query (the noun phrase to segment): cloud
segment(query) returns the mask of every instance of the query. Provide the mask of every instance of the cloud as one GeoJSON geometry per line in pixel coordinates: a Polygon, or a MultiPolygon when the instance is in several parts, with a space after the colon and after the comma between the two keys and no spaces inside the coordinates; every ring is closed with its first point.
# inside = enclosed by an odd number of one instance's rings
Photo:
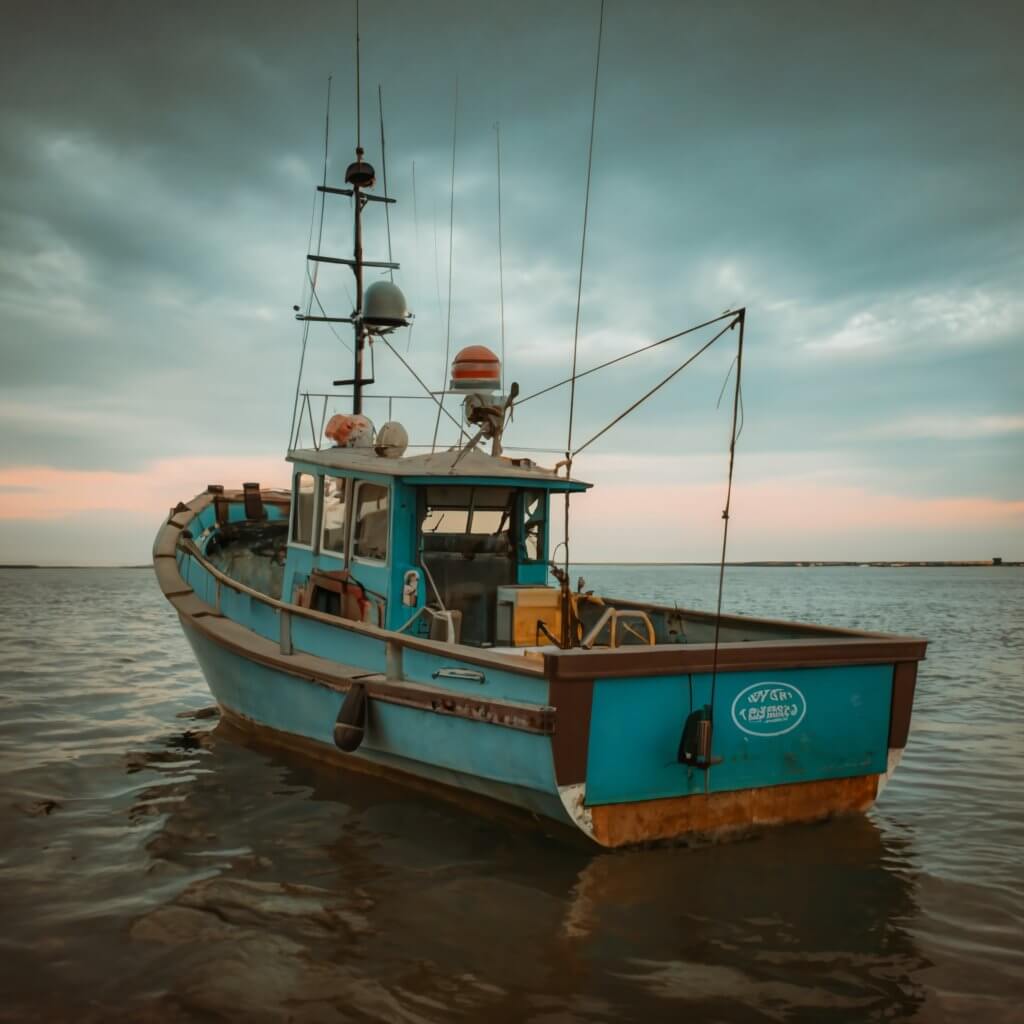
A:
{"type": "Polygon", "coordinates": [[[942,346],[969,348],[985,344],[997,344],[1020,339],[1024,334],[1024,300],[1012,293],[995,293],[981,289],[919,295],[909,294],[889,298],[872,308],[855,312],[833,333],[806,342],[806,349],[812,353],[833,354],[868,354],[875,358],[887,358],[893,349],[919,347],[932,349],[942,346]]]}
{"type": "MultiPolygon", "coordinates": [[[[950,478],[971,498],[1015,499],[1021,454],[1016,383],[1024,377],[1019,102],[1024,85],[1016,10],[975,11],[947,2],[889,11],[883,23],[849,7],[786,0],[769,14],[758,5],[650,1],[645,18],[612,4],[606,14],[581,319],[580,366],[589,366],[741,303],[748,307],[743,455],[785,452],[860,474],[835,481],[932,500],[947,495],[950,478]]],[[[324,85],[334,72],[328,178],[339,184],[355,138],[350,70],[353,5],[311,1],[297,12],[270,2],[179,3],[147,9],[116,0],[94,7],[63,1],[11,7],[0,43],[0,464],[132,476],[212,450],[251,458],[284,447],[302,336],[290,308],[301,303],[313,186],[320,181],[324,85]]],[[[451,346],[499,343],[495,121],[501,121],[505,327],[509,374],[527,394],[568,374],[573,334],[596,24],[594,4],[490,6],[399,1],[363,12],[363,141],[380,172],[373,85],[381,81],[387,118],[391,243],[417,320],[407,358],[432,388],[444,381],[452,85],[460,75],[451,346]]],[[[731,335],[603,439],[594,454],[721,453],[728,417],[714,405],[734,349],[731,335]]],[[[575,433],[585,439],[682,361],[687,347],[669,345],[580,382],[575,433]]],[[[561,449],[568,425],[565,389],[528,405],[515,418],[510,443],[561,449]]],[[[323,325],[311,331],[302,386],[318,393],[351,370],[346,348],[323,325]]],[[[335,197],[326,205],[324,252],[347,256],[351,246],[349,201],[335,197]]],[[[319,295],[332,314],[351,309],[351,280],[340,266],[320,273],[319,295]]],[[[396,360],[375,351],[376,393],[418,391],[396,360]]],[[[366,257],[386,259],[385,222],[378,207],[366,213],[366,257]]],[[[431,408],[397,408],[421,441],[433,434],[431,408]]]]}
{"type": "Polygon", "coordinates": [[[1024,433],[1024,415],[984,415],[966,416],[955,414],[943,415],[939,414],[914,416],[876,425],[863,431],[857,436],[865,438],[957,441],[999,437],[1024,433]]]}

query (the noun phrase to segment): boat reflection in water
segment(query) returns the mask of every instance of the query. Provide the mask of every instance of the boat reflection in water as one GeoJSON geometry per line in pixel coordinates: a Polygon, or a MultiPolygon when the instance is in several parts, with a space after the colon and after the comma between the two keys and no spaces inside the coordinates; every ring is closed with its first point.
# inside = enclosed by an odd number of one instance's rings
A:
{"type": "Polygon", "coordinates": [[[333,1013],[397,1020],[475,1019],[519,1020],[546,1014],[605,1019],[661,1019],[683,1010],[718,1020],[798,1019],[861,1020],[911,1016],[923,1001],[917,975],[928,966],[906,926],[917,910],[904,848],[864,817],[765,833],[749,841],[693,848],[595,854],[419,795],[391,782],[337,770],[282,751],[224,735],[222,729],[180,737],[151,766],[166,776],[180,758],[181,778],[141,794],[136,813],[145,814],[153,801],[169,813],[148,844],[154,872],[179,880],[175,896],[139,917],[132,925],[130,958],[151,994],[165,970],[174,972],[166,996],[136,995],[159,1014],[266,1015],[293,1013],[297,1019],[333,1019],[333,1013]]]}

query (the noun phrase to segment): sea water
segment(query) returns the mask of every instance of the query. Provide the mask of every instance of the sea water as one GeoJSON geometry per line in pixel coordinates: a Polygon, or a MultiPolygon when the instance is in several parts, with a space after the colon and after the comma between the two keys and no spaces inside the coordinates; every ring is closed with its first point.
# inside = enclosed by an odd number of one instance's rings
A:
{"type": "MultiPolygon", "coordinates": [[[[195,713],[213,703],[176,620],[148,570],[0,570],[0,1020],[169,1021],[203,1019],[425,1022],[462,1020],[513,1021],[1022,1021],[1024,1009],[1024,569],[734,568],[725,573],[725,611],[927,636],[909,745],[898,774],[868,816],[772,831],[746,841],[702,848],[610,853],[589,852],[363,775],[349,774],[265,747],[248,746],[195,713]]],[[[718,570],[698,567],[581,566],[588,588],[688,607],[714,608],[718,570]]]]}

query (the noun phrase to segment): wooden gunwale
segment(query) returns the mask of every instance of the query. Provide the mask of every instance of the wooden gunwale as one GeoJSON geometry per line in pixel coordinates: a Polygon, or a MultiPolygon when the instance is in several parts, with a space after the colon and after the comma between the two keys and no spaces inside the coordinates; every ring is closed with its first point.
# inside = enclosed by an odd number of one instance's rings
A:
{"type": "Polygon", "coordinates": [[[660,645],[655,648],[627,647],[609,651],[587,651],[576,649],[544,654],[544,671],[550,680],[561,682],[589,682],[596,679],[704,673],[715,670],[728,671],[882,664],[924,660],[927,641],[912,637],[890,637],[876,634],[863,637],[827,639],[756,641],[719,644],[716,662],[714,644],[660,645]]]}
{"type": "Polygon", "coordinates": [[[254,633],[246,627],[209,611],[190,615],[176,608],[182,619],[218,646],[251,661],[314,684],[343,693],[355,682],[365,685],[369,696],[378,701],[542,735],[551,735],[554,731],[555,709],[545,705],[528,704],[493,698],[486,698],[417,683],[387,679],[384,674],[363,671],[357,666],[347,665],[302,652],[283,656],[274,642],[254,633]],[[232,639],[232,633],[241,635],[232,639]]]}
{"type": "MultiPolygon", "coordinates": [[[[710,672],[715,668],[731,671],[915,662],[924,659],[927,643],[923,638],[884,634],[740,616],[723,616],[722,621],[729,624],[763,624],[831,634],[827,637],[720,643],[715,661],[714,644],[682,644],[595,651],[576,649],[544,654],[543,668],[526,659],[490,653],[483,649],[460,648],[456,655],[443,642],[413,637],[283,602],[228,576],[209,561],[192,540],[178,536],[176,543],[222,584],[276,610],[428,654],[457,657],[466,663],[506,670],[533,677],[545,677],[554,682],[591,682],[597,679],[710,672]]],[[[163,530],[182,530],[214,497],[204,493],[187,504],[188,508],[173,516],[158,535],[154,548],[165,550],[163,530]]],[[[714,621],[713,613],[677,609],[684,616],[714,621]]],[[[669,610],[657,605],[643,602],[627,602],[630,606],[650,610],[669,610]]],[[[235,491],[224,494],[233,499],[235,491]]]]}
{"type": "MultiPolygon", "coordinates": [[[[175,560],[173,573],[157,572],[162,591],[183,620],[221,648],[280,672],[344,693],[357,681],[366,685],[369,696],[378,701],[542,735],[553,735],[555,711],[552,707],[486,697],[405,681],[385,679],[384,675],[303,652],[283,654],[279,645],[222,614],[201,600],[181,576],[175,560]],[[163,577],[169,575],[179,582],[169,585],[163,577]]],[[[204,557],[193,540],[181,536],[182,525],[172,520],[185,517],[185,511],[174,514],[159,532],[153,548],[166,550],[167,531],[177,533],[175,547],[182,547],[222,584],[285,613],[319,621],[334,628],[361,627],[353,630],[382,639],[386,644],[394,644],[492,667],[508,668],[534,676],[542,675],[541,670],[531,663],[499,655],[483,658],[464,658],[460,650],[456,656],[443,643],[424,641],[357,623],[343,623],[332,616],[279,601],[224,574],[204,557]]],[[[205,495],[193,500],[187,523],[214,499],[205,495]]],[[[154,559],[164,560],[175,556],[159,553],[154,559]]]]}
{"type": "MultiPolygon", "coordinates": [[[[333,628],[357,633],[409,649],[439,656],[456,657],[461,661],[539,678],[544,676],[543,669],[529,659],[490,653],[472,648],[460,648],[456,654],[443,642],[409,636],[352,620],[343,620],[325,613],[281,601],[253,588],[225,574],[209,561],[194,542],[179,533],[176,546],[185,550],[207,571],[222,584],[261,603],[294,616],[320,622],[333,628]]],[[[172,522],[165,524],[158,535],[154,548],[160,546],[164,530],[184,528],[180,525],[172,522]]],[[[157,555],[154,557],[174,557],[167,555],[157,555]]],[[[195,512],[186,522],[194,518],[195,512]]],[[[182,586],[188,586],[183,579],[182,586]]],[[[165,596],[170,596],[165,588],[165,596]]]]}
{"type": "MultiPolygon", "coordinates": [[[[864,638],[909,639],[920,640],[916,637],[904,637],[893,634],[886,634],[843,627],[836,627],[778,619],[747,616],[723,613],[720,621],[723,626],[742,626],[754,623],[760,625],[785,628],[791,631],[834,637],[839,636],[864,638]]],[[[698,609],[661,605],[655,603],[611,597],[604,597],[605,604],[614,603],[615,607],[653,612],[667,612],[677,613],[685,620],[701,621],[705,623],[714,624],[717,617],[716,613],[698,609]]]]}

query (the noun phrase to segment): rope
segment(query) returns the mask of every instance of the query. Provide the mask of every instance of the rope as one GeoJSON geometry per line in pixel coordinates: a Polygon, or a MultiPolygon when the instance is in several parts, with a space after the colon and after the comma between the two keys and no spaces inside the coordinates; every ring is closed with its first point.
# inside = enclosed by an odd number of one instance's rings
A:
{"type": "MultiPolygon", "coordinates": [[[[382,89],[379,82],[378,87],[378,98],[380,125],[382,174],[385,200],[388,196],[385,145],[385,137],[382,98],[382,89]]],[[[385,213],[388,253],[388,263],[392,262],[392,247],[390,227],[390,203],[384,203],[385,213]]],[[[391,281],[394,281],[394,270],[389,268],[388,272],[391,281]]]]}
{"type": "Polygon", "coordinates": [[[669,382],[696,359],[728,331],[738,323],[742,324],[744,315],[741,311],[736,318],[724,327],[699,349],[690,356],[678,367],[656,385],[573,452],[572,456],[577,455],[599,438],[669,382]]]}
{"type": "Polygon", "coordinates": [[[710,709],[709,719],[713,725],[714,713],[714,701],[717,678],[720,630],[726,556],[735,452],[738,435],[737,424],[742,404],[741,387],[741,375],[745,320],[745,309],[741,309],[738,317],[739,335],[736,359],[736,380],[733,406],[726,501],[722,516],[724,522],[717,601],[714,641],[710,709]]]}
{"type": "MultiPolygon", "coordinates": [[[[442,376],[442,382],[448,371],[450,348],[452,302],[453,248],[455,165],[457,130],[458,98],[458,75],[455,79],[453,121],[451,177],[450,204],[448,284],[447,321],[445,344],[445,355],[442,376]]],[[[436,446],[441,413],[445,397],[443,391],[439,405],[432,442],[432,452],[436,446]]]]}

